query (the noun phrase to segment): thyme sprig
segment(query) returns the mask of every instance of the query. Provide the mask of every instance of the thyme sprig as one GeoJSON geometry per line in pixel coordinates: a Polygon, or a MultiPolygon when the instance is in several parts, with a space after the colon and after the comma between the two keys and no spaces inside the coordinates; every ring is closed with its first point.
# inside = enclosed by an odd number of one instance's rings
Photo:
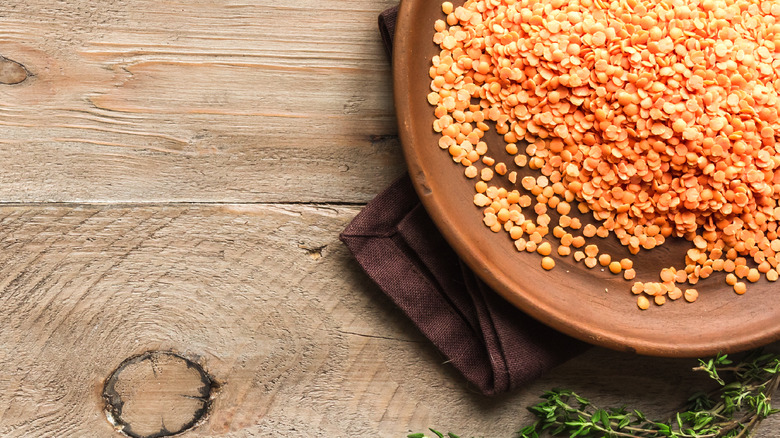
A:
{"type": "MultiPolygon", "coordinates": [[[[748,438],[765,417],[780,411],[771,407],[771,398],[780,383],[780,355],[755,350],[734,363],[725,353],[707,360],[700,360],[694,371],[703,372],[719,384],[714,391],[697,393],[690,397],[682,408],[670,414],[665,421],[650,420],[647,415],[638,410],[619,407],[600,408],[589,400],[569,390],[557,389],[545,392],[541,397],[544,401],[527,409],[537,417],[537,421],[517,431],[516,438],[540,438],[544,436],[561,436],[591,438],[748,438]]],[[[430,429],[439,438],[458,438],[454,433],[446,434],[430,429]]],[[[428,438],[424,433],[409,434],[408,438],[428,438]]]]}
{"type": "Polygon", "coordinates": [[[629,410],[624,407],[603,409],[575,393],[567,390],[555,390],[546,392],[542,397],[545,401],[529,408],[539,420],[517,432],[519,438],[539,438],[544,430],[554,436],[629,438],[651,437],[688,438],[748,438],[762,420],[779,410],[771,408],[771,396],[780,383],[780,357],[757,350],[749,354],[737,363],[732,362],[727,355],[720,355],[708,360],[699,360],[699,365],[693,370],[704,372],[719,384],[717,389],[709,393],[698,393],[690,397],[683,409],[674,413],[665,421],[654,421],[638,410],[629,410]],[[732,376],[728,384],[722,376],[728,373],[732,376]]]}

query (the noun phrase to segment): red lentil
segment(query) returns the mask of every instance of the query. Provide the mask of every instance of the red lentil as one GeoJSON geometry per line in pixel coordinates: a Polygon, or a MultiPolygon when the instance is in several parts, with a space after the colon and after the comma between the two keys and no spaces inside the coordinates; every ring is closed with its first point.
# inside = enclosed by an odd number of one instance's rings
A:
{"type": "MultiPolygon", "coordinates": [[[[436,20],[434,41],[442,50],[431,62],[431,91],[426,98],[435,109],[434,131],[442,134],[439,144],[475,183],[474,204],[483,209],[483,223],[493,231],[508,231],[518,249],[550,254],[549,242],[542,243],[553,213],[560,215],[558,226],[582,231],[576,236],[554,229],[559,255],[570,254],[574,246],[574,258],[592,268],[599,262],[633,280],[635,273],[631,259],[614,261],[584,238],[616,236],[632,255],[661,245],[670,237],[683,237],[692,243],[684,268],[662,270],[660,283],[643,283],[644,293],[654,296],[656,304],[680,297],[675,282],[693,284],[715,272],[727,272],[726,280],[739,295],[746,292],[746,281],[778,280],[780,202],[780,77],[780,7],[771,2],[744,0],[677,0],[672,11],[667,3],[644,0],[609,2],[598,0],[467,0],[463,6],[441,3],[446,20],[436,20]],[[484,135],[490,128],[492,122],[515,166],[537,171],[519,181],[526,194],[509,196],[495,181],[506,179],[515,185],[518,173],[489,155],[484,135]],[[583,224],[569,213],[575,200],[579,212],[592,215],[599,225],[583,224]],[[533,207],[535,220],[525,219],[522,208],[533,207]]],[[[699,294],[694,288],[682,294],[691,303],[699,294]]],[[[647,298],[639,296],[638,307],[647,309],[647,298]]]]}
{"type": "Polygon", "coordinates": [[[674,289],[668,292],[667,293],[667,297],[672,300],[676,300],[682,297],[683,296],[683,292],[680,288],[676,287],[674,289]]]}

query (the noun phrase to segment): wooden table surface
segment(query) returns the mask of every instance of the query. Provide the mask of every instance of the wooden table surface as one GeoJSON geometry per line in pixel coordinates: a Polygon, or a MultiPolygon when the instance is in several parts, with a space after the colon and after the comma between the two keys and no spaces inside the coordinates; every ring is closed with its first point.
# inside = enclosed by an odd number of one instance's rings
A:
{"type": "MultiPolygon", "coordinates": [[[[302,0],[109,0],[95,1],[9,0],[0,2],[0,224],[0,437],[116,437],[122,423],[136,436],[165,436],[186,427],[184,437],[320,437],[365,436],[397,437],[434,427],[469,436],[507,437],[532,418],[524,410],[547,387],[569,387],[606,404],[629,403],[656,413],[680,401],[707,380],[688,371],[696,361],[639,357],[596,348],[554,370],[525,389],[491,399],[476,394],[363,273],[337,235],[370,199],[405,171],[393,112],[390,68],[376,30],[376,16],[396,0],[322,0],[316,3],[302,0]]],[[[769,418],[758,437],[780,435],[780,419],[769,418]]]]}

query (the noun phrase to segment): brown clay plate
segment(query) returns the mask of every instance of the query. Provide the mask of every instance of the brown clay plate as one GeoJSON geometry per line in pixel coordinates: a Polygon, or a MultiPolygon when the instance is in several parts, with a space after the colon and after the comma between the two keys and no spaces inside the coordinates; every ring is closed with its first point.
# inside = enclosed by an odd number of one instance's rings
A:
{"type": "MultiPolygon", "coordinates": [[[[438,0],[402,0],[396,29],[393,59],[395,100],[399,123],[400,135],[410,174],[424,205],[443,234],[456,251],[477,274],[500,294],[528,314],[560,331],[590,343],[615,349],[656,356],[691,357],[739,351],[760,346],[780,338],[780,301],[774,295],[778,285],[763,280],[750,285],[746,294],[738,297],[725,282],[720,272],[694,286],[700,293],[698,301],[693,304],[678,300],[640,312],[630,291],[631,283],[599,268],[589,269],[570,258],[556,257],[557,266],[551,271],[542,271],[538,254],[518,253],[505,233],[495,234],[481,223],[482,214],[473,203],[473,181],[465,179],[462,166],[456,164],[437,146],[438,136],[432,129],[433,110],[425,98],[430,91],[428,72],[432,57],[440,51],[432,42],[434,21],[443,17],[438,0]]],[[[637,280],[656,281],[661,267],[684,266],[684,253],[691,245],[683,241],[667,241],[664,246],[632,256],[637,272],[637,280]]],[[[599,247],[617,257],[630,255],[616,240],[594,238],[599,247]]],[[[503,149],[503,140],[492,131],[486,138],[493,157],[500,158],[494,151],[503,149]]]]}

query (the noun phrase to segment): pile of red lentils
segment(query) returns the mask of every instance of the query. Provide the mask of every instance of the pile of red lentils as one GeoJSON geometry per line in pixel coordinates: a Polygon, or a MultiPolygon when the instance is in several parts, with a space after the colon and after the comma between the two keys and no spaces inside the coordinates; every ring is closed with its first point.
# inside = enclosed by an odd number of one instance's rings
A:
{"type": "Polygon", "coordinates": [[[696,282],[720,270],[738,295],[746,292],[746,282],[778,280],[780,200],[780,75],[780,1],[768,0],[467,0],[463,6],[442,3],[444,18],[436,21],[433,40],[442,50],[432,61],[429,103],[435,107],[434,131],[441,133],[438,145],[463,167],[465,177],[476,181],[474,203],[482,209],[484,225],[497,233],[507,232],[518,251],[539,252],[543,269],[554,268],[553,250],[593,268],[600,266],[633,282],[636,276],[631,259],[614,260],[587,239],[614,234],[632,255],[662,245],[668,238],[681,237],[691,242],[684,268],[666,267],[655,281],[632,283],[640,309],[682,298],[690,302],[697,300],[696,282]],[[501,146],[511,158],[501,162],[482,137],[492,128],[504,138],[501,146]],[[595,224],[584,224],[570,213],[574,209],[593,216],[595,224]],[[516,169],[528,167],[539,176],[519,177],[516,169]]]}

